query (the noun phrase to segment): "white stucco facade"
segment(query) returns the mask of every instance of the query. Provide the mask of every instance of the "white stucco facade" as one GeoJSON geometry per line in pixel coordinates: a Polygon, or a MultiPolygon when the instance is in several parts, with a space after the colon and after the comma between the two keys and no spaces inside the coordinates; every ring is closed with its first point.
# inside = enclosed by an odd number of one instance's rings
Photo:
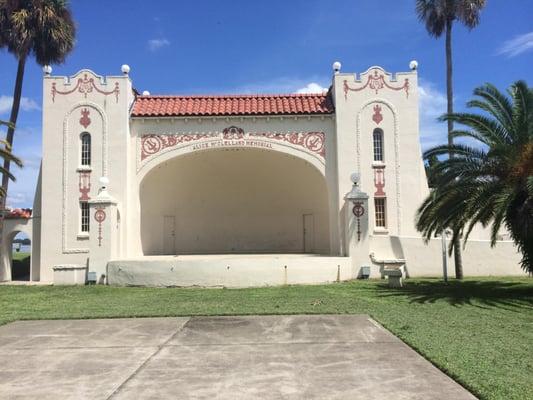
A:
{"type": "MultiPolygon", "coordinates": [[[[254,286],[289,283],[318,283],[359,277],[361,266],[370,266],[371,276],[378,277],[384,266],[404,264],[409,276],[433,276],[441,274],[440,238],[425,244],[414,227],[415,213],[428,191],[420,148],[417,69],[393,75],[376,66],[360,74],[334,73],[329,93],[317,95],[330,105],[306,111],[288,103],[295,101],[307,104],[307,96],[269,99],[280,103],[275,111],[219,112],[201,114],[177,110],[161,114],[147,113],[153,101],[170,109],[177,99],[137,94],[128,73],[103,78],[86,69],[68,78],[46,75],[43,81],[43,162],[35,210],[40,210],[39,224],[33,227],[34,244],[40,250],[32,257],[34,276],[43,281],[54,281],[54,265],[86,266],[102,282],[122,284],[254,286]],[[346,199],[353,186],[350,175],[359,173],[359,188],[369,198],[346,199]],[[90,135],[90,161],[84,154],[83,135],[90,135]]],[[[472,234],[464,252],[464,266],[466,275],[522,275],[517,252],[511,242],[501,241],[491,250],[487,234],[481,230],[472,234]]],[[[255,107],[256,98],[242,96],[242,101],[255,107]]],[[[203,102],[201,96],[191,96],[183,102],[203,102]]],[[[220,104],[232,96],[204,100],[220,104]]]]}

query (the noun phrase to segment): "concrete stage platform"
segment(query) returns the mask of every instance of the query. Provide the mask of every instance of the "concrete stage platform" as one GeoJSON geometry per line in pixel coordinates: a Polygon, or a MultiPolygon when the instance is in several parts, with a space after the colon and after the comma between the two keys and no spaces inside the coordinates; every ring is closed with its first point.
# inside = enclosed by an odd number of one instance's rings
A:
{"type": "Polygon", "coordinates": [[[115,260],[110,261],[107,266],[107,274],[108,284],[122,286],[173,286],[188,287],[192,286],[209,287],[253,287],[292,284],[318,284],[352,279],[356,277],[349,257],[339,257],[309,254],[232,254],[230,255],[189,255],[167,256],[147,256],[133,259],[115,260]]]}

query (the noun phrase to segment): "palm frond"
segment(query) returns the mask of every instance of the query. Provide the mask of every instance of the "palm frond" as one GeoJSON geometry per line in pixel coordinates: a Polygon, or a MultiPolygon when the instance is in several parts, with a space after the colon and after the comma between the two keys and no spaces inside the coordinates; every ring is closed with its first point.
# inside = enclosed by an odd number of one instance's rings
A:
{"type": "Polygon", "coordinates": [[[453,114],[444,115],[439,118],[440,121],[452,121],[468,127],[475,131],[480,135],[485,137],[487,141],[497,144],[509,143],[508,139],[509,135],[506,129],[496,120],[479,114],[465,113],[455,113],[453,114]]]}
{"type": "Polygon", "coordinates": [[[427,159],[428,158],[434,156],[441,156],[446,155],[451,153],[455,156],[462,156],[474,158],[485,158],[487,154],[484,150],[463,144],[456,143],[450,146],[444,145],[436,146],[427,150],[423,153],[423,157],[427,159]]]}
{"type": "Polygon", "coordinates": [[[474,95],[480,97],[482,100],[475,99],[467,103],[467,107],[476,107],[481,109],[494,116],[500,123],[504,127],[508,130],[508,133],[513,133],[511,128],[513,121],[513,106],[511,100],[501,92],[493,85],[487,82],[486,84],[474,90],[474,95]]]}
{"type": "Polygon", "coordinates": [[[437,38],[441,36],[445,30],[447,15],[446,1],[442,0],[417,0],[415,8],[419,20],[424,23],[429,34],[437,38]]]}
{"type": "Polygon", "coordinates": [[[533,98],[527,85],[524,81],[517,81],[510,87],[510,93],[513,99],[513,121],[518,140],[522,143],[524,143],[531,139],[533,132],[530,131],[531,126],[529,126],[530,118],[530,114],[533,113],[533,98]]]}
{"type": "Polygon", "coordinates": [[[479,24],[480,17],[480,13],[482,9],[486,4],[486,0],[456,0],[451,3],[455,5],[455,12],[456,18],[464,24],[468,29],[472,29],[479,24]]]}
{"type": "MultiPolygon", "coordinates": [[[[456,122],[468,128],[452,131],[452,138],[474,139],[474,145],[460,143],[436,146],[424,152],[424,159],[437,159],[428,170],[428,178],[432,183],[432,191],[417,210],[416,227],[426,241],[445,228],[451,228],[455,240],[462,236],[465,246],[475,226],[490,227],[491,245],[496,244],[502,224],[508,229],[514,242],[522,253],[522,266],[529,271],[533,270],[533,91],[525,82],[518,81],[509,88],[509,98],[488,83],[473,93],[481,99],[472,100],[468,105],[479,109],[487,114],[459,113],[445,115],[440,119],[456,122]]],[[[449,249],[455,245],[453,239],[449,249]]]]}
{"type": "Polygon", "coordinates": [[[10,128],[11,128],[15,129],[15,125],[12,123],[8,121],[0,120],[0,125],[4,125],[10,128]]]}
{"type": "Polygon", "coordinates": [[[4,140],[0,140],[0,158],[7,160],[16,164],[20,167],[24,166],[23,165],[22,161],[12,153],[11,148],[11,147],[8,142],[4,140]]]}

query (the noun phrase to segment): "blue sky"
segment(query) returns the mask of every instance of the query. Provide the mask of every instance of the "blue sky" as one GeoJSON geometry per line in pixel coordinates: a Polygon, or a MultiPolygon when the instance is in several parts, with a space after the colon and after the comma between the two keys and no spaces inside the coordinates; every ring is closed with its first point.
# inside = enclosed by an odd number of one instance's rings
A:
{"type": "MultiPolygon", "coordinates": [[[[421,84],[421,138],[423,147],[443,142],[445,137],[445,127],[434,119],[445,111],[444,40],[430,38],[414,13],[414,0],[368,0],[306,1],[197,0],[193,2],[166,0],[92,1],[72,0],[71,5],[78,28],[76,48],[63,65],[53,66],[53,75],[71,75],[85,67],[103,75],[119,74],[121,64],[130,64],[133,84],[139,91],[148,90],[153,94],[233,93],[314,91],[329,85],[332,61],[341,60],[343,72],[361,72],[373,65],[380,65],[391,72],[406,71],[410,60],[418,59],[421,84]]],[[[485,82],[491,82],[504,89],[515,80],[524,79],[533,86],[533,2],[529,0],[490,0],[482,14],[480,26],[471,32],[456,24],[454,33],[455,103],[459,110],[469,98],[473,88],[485,82]]],[[[41,154],[42,69],[32,60],[27,64],[23,92],[24,97],[13,150],[25,160],[25,168],[15,171],[18,181],[10,186],[9,206],[31,207],[41,154]]],[[[14,57],[2,50],[0,54],[0,119],[8,119],[16,68],[14,57]]]]}

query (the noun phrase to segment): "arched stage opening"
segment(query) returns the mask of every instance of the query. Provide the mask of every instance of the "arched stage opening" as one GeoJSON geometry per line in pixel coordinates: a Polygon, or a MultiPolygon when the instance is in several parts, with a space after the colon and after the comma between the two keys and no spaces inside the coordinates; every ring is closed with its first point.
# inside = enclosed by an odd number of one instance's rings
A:
{"type": "Polygon", "coordinates": [[[142,181],[140,187],[141,223],[140,227],[143,255],[298,253],[330,254],[328,192],[325,177],[317,168],[299,157],[276,151],[247,148],[205,150],[181,155],[166,161],[150,170],[142,181]]]}

